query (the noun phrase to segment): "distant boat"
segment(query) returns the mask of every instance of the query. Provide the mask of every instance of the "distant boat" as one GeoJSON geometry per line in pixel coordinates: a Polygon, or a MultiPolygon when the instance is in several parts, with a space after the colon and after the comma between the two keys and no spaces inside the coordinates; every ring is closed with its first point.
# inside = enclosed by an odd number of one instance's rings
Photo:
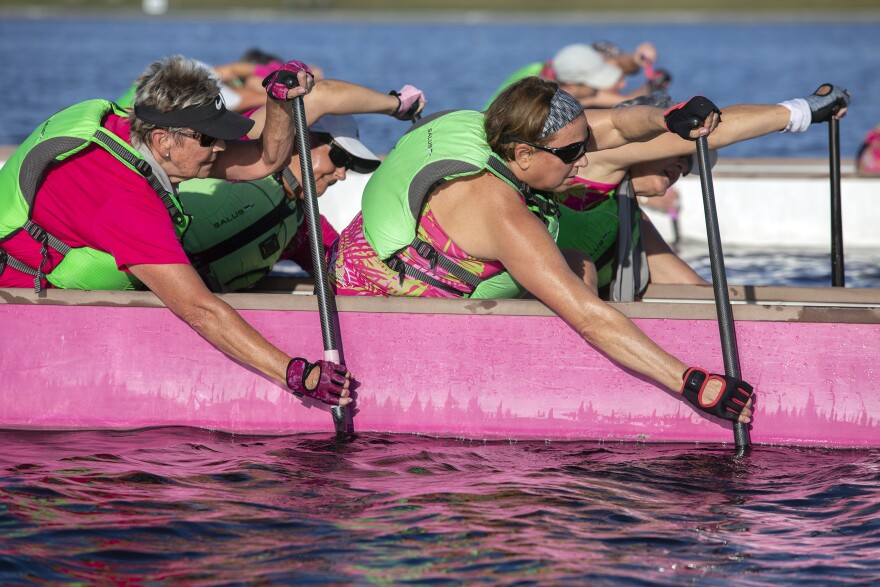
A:
{"type": "MultiPolygon", "coordinates": [[[[532,300],[440,300],[397,298],[338,298],[341,350],[357,381],[357,401],[352,422],[355,432],[371,431],[475,439],[730,443],[733,438],[730,423],[710,421],[674,395],[617,366],[586,343],[540,302],[532,300]]],[[[27,289],[0,289],[0,429],[126,429],[170,425],[193,426],[242,434],[285,434],[334,430],[327,407],[313,401],[297,399],[284,388],[229,360],[171,313],[150,292],[100,292],[49,290],[40,298],[27,289]]],[[[880,289],[731,287],[743,376],[759,390],[751,436],[753,443],[837,447],[880,447],[880,289]]],[[[710,286],[651,286],[645,301],[616,305],[664,348],[691,364],[724,371],[710,286]]],[[[271,277],[260,286],[283,291],[222,295],[271,341],[288,352],[318,358],[323,350],[315,296],[289,293],[311,293],[310,285],[271,277]]]]}

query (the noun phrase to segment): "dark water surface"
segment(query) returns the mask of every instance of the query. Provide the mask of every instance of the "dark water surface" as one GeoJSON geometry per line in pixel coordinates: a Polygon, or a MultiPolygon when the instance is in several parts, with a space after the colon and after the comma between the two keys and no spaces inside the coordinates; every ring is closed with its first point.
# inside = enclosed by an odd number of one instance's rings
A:
{"type": "Polygon", "coordinates": [[[763,447],[737,459],[730,448],[677,445],[476,442],[397,435],[365,435],[343,442],[329,436],[239,437],[182,427],[122,432],[0,432],[0,585],[231,585],[332,584],[639,585],[789,585],[871,584],[880,573],[880,452],[763,447]]]}
{"type": "MultiPolygon", "coordinates": [[[[384,92],[410,83],[424,90],[428,98],[427,113],[456,108],[480,109],[507,75],[527,63],[549,59],[565,44],[609,39],[629,51],[645,40],[654,43],[659,53],[658,65],[674,75],[670,92],[677,101],[702,93],[721,106],[742,103],[773,103],[810,94],[823,82],[832,82],[851,89],[854,104],[841,127],[841,155],[853,157],[866,131],[880,123],[880,19],[866,19],[838,22],[768,22],[744,13],[741,22],[679,21],[612,22],[592,19],[586,14],[568,20],[547,21],[544,14],[531,21],[507,22],[463,14],[460,22],[422,20],[396,21],[355,17],[318,21],[292,13],[281,17],[244,13],[235,19],[210,16],[179,18],[40,18],[0,17],[0,144],[19,144],[48,114],[87,98],[118,98],[149,63],[162,56],[179,53],[216,65],[232,61],[253,45],[282,56],[322,65],[327,76],[359,83],[384,92]]],[[[823,126],[797,136],[774,135],[725,148],[723,155],[731,157],[826,157],[828,138],[823,126]]],[[[361,116],[364,142],[378,152],[388,152],[407,125],[386,116],[361,116]]],[[[638,75],[630,85],[644,80],[638,75]]]]}

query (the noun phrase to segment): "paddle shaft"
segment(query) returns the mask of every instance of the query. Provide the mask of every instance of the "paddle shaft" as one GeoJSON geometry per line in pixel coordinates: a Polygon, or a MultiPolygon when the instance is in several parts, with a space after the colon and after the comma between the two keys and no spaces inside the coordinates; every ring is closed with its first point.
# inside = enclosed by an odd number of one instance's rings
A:
{"type": "MultiPolygon", "coordinates": [[[[725,373],[729,376],[741,379],[741,374],[735,330],[727,283],[711,173],[711,165],[707,137],[701,136],[696,140],[704,207],[713,287],[725,369],[725,373]]],[[[748,430],[745,424],[734,421],[734,440],[737,448],[748,447],[751,443],[748,430]]]]}
{"type": "Polygon", "coordinates": [[[839,125],[839,119],[833,116],[829,121],[829,154],[831,201],[831,257],[832,287],[845,287],[842,219],[841,190],[840,148],[839,125]]]}
{"type": "MultiPolygon", "coordinates": [[[[301,174],[301,185],[304,193],[305,215],[308,228],[316,295],[317,295],[324,350],[324,360],[340,363],[340,355],[337,345],[333,319],[335,308],[329,289],[328,271],[326,263],[319,214],[314,175],[310,153],[309,131],[307,126],[303,98],[299,96],[292,101],[297,145],[300,160],[301,174]]],[[[346,432],[347,419],[345,406],[332,406],[331,410],[336,433],[346,432]]]]}

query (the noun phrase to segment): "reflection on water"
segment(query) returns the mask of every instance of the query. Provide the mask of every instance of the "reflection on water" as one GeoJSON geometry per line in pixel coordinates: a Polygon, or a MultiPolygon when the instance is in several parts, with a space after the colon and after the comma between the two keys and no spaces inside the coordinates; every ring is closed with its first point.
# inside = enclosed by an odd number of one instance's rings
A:
{"type": "Polygon", "coordinates": [[[238,437],[187,428],[167,428],[125,432],[0,432],[0,522],[5,542],[0,561],[0,584],[92,583],[173,585],[330,583],[503,584],[776,584],[868,582],[880,573],[876,550],[880,537],[880,452],[790,448],[759,448],[739,459],[727,449],[689,445],[470,442],[399,435],[365,435],[343,443],[328,436],[238,437]]]}

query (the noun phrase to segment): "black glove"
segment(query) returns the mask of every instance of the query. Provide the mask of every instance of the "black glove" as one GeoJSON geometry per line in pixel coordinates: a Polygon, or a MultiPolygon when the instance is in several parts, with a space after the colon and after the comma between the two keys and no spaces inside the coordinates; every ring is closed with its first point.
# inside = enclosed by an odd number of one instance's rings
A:
{"type": "Polygon", "coordinates": [[[667,70],[658,68],[654,70],[654,76],[647,82],[652,92],[665,92],[672,80],[672,76],[667,70]]]}
{"type": "Polygon", "coordinates": [[[702,96],[695,96],[688,101],[677,104],[666,111],[664,116],[667,129],[672,132],[687,140],[695,140],[690,137],[690,132],[702,125],[706,118],[713,112],[720,114],[720,110],[709,100],[702,96]],[[693,126],[695,120],[697,122],[696,126],[693,126]]]}
{"type": "Polygon", "coordinates": [[[811,123],[822,122],[826,122],[830,120],[831,116],[841,109],[849,106],[850,100],[850,95],[847,89],[831,84],[823,84],[811,95],[805,98],[811,110],[811,123]],[[825,87],[830,87],[831,89],[827,95],[819,95],[818,91],[825,87]]]}
{"type": "Polygon", "coordinates": [[[753,386],[743,381],[726,375],[712,374],[698,367],[690,367],[683,375],[683,384],[681,392],[685,399],[701,411],[728,420],[737,421],[740,414],[753,393],[753,386]],[[722,388],[714,403],[703,403],[702,395],[707,383],[713,379],[721,381],[722,388]]]}

